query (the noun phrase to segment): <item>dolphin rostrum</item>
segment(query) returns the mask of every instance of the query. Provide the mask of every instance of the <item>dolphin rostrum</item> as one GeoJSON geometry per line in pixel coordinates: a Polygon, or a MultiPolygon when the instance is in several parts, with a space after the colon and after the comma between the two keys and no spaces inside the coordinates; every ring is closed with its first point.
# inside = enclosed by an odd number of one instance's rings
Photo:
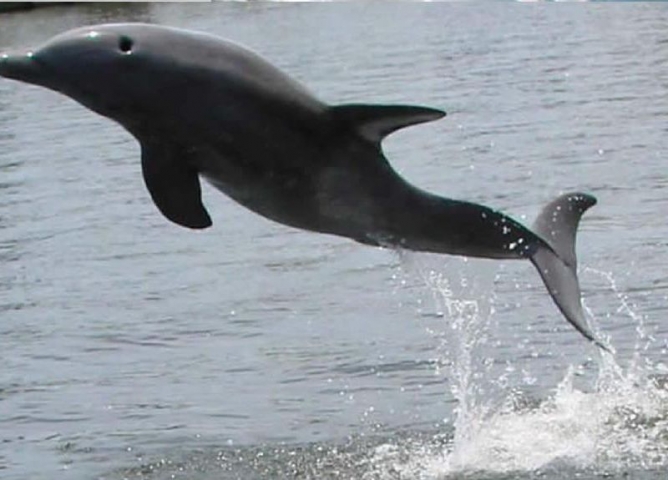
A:
{"type": "Polygon", "coordinates": [[[207,228],[212,222],[201,201],[200,175],[244,207],[275,221],[302,229],[347,237],[365,244],[456,255],[501,259],[528,259],[536,266],[552,298],[568,321],[586,338],[605,349],[589,328],[582,311],[575,252],[575,234],[581,215],[596,202],[592,196],[580,193],[562,195],[543,209],[532,230],[500,212],[478,204],[439,197],[415,187],[401,178],[384,157],[381,146],[383,138],[397,129],[438,119],[446,114],[440,110],[418,106],[349,104],[330,106],[318,100],[303,87],[261,57],[237,44],[206,34],[148,24],[125,23],[88,26],[58,35],[36,50],[0,55],[0,76],[49,88],[66,95],[92,110],[119,123],[141,143],[143,178],[154,202],[166,218],[188,228],[207,228]]]}

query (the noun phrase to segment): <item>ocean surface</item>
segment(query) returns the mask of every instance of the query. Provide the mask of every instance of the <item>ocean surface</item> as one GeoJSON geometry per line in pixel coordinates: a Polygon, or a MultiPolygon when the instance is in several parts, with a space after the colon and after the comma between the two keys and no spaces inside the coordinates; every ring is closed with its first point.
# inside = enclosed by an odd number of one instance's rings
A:
{"type": "Polygon", "coordinates": [[[259,52],[329,103],[395,103],[429,105],[449,112],[443,120],[397,132],[382,144],[391,163],[411,182],[441,195],[485,203],[530,224],[541,207],[563,191],[592,192],[600,202],[583,217],[577,245],[582,290],[591,327],[615,349],[615,355],[601,354],[564,321],[529,262],[477,260],[370,248],[345,239],[294,230],[254,215],[208,186],[203,193],[215,225],[198,233],[168,223],[153,205],[141,179],[138,143],[120,127],[56,93],[6,80],[0,81],[0,476],[3,480],[176,479],[212,480],[321,479],[395,480],[470,479],[663,479],[668,468],[668,239],[668,4],[573,5],[352,3],[334,4],[249,3],[62,6],[0,16],[0,49],[35,45],[69,28],[100,22],[147,21],[209,32],[239,42],[259,52]]]}

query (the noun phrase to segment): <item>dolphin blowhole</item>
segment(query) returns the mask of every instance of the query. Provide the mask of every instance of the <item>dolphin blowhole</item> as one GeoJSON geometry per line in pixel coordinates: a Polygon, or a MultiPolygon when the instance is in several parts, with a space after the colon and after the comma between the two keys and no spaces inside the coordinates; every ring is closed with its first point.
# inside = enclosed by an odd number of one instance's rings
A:
{"type": "Polygon", "coordinates": [[[124,35],[122,35],[119,39],[119,47],[120,51],[126,54],[130,54],[132,51],[134,44],[134,42],[132,38],[128,36],[124,35]]]}

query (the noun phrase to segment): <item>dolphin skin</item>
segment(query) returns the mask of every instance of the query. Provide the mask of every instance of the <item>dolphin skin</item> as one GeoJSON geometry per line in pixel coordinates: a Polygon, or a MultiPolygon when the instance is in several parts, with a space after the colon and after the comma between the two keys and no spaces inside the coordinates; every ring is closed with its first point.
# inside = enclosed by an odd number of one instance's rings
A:
{"type": "Polygon", "coordinates": [[[201,200],[200,176],[240,204],[265,217],[296,228],[347,237],[364,244],[464,256],[499,259],[528,259],[536,266],[550,294],[564,316],[585,338],[605,349],[588,327],[582,310],[575,252],[575,234],[582,213],[597,201],[583,192],[562,195],[542,210],[532,231],[510,217],[483,205],[440,197],[415,187],[399,176],[382,154],[381,139],[399,128],[440,119],[446,112],[421,106],[348,104],[333,106],[323,103],[295,81],[256,54],[236,44],[211,35],[149,24],[127,23],[89,26],[62,33],[35,50],[0,54],[0,76],[48,88],[68,96],[88,108],[119,123],[141,143],[143,177],[154,203],[166,218],[182,226],[197,229],[209,227],[212,222],[201,200]]]}

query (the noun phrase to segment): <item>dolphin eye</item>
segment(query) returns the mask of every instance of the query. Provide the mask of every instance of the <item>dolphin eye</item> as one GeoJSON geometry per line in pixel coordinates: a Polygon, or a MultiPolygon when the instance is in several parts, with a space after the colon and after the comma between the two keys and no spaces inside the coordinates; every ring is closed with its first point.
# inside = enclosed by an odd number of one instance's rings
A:
{"type": "Polygon", "coordinates": [[[119,47],[120,51],[126,54],[127,54],[131,53],[133,46],[134,42],[133,41],[130,37],[125,36],[121,36],[119,40],[119,47]]]}

